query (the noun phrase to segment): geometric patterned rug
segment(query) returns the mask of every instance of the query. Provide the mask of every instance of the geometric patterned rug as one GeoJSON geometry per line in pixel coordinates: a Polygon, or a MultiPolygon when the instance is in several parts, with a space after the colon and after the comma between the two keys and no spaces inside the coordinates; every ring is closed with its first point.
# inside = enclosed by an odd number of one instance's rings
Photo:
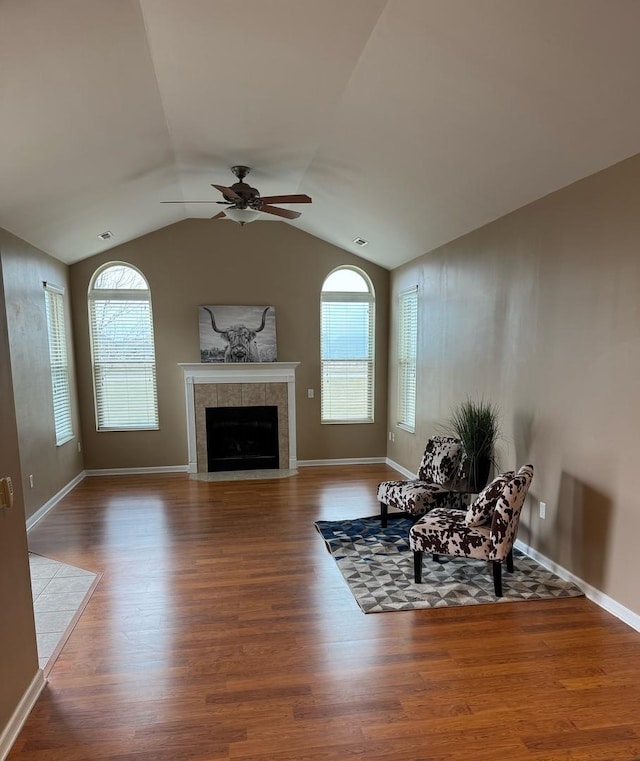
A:
{"type": "Polygon", "coordinates": [[[409,548],[408,537],[411,521],[406,518],[390,518],[386,529],[381,528],[379,516],[360,519],[337,521],[317,521],[315,525],[335,560],[353,595],[364,613],[381,612],[478,604],[498,603],[582,596],[583,592],[571,582],[565,581],[514,547],[514,573],[509,573],[503,568],[503,597],[495,598],[491,565],[483,561],[464,558],[440,558],[440,562],[434,562],[430,554],[423,553],[423,582],[417,585],[413,580],[413,554],[409,548]]]}

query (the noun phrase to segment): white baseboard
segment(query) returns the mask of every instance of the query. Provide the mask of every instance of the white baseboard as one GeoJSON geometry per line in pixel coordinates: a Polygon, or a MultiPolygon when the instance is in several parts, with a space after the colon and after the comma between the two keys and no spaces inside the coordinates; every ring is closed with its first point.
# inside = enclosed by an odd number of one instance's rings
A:
{"type": "Polygon", "coordinates": [[[566,569],[548,558],[541,553],[517,539],[515,547],[529,556],[564,580],[574,583],[584,592],[586,597],[605,610],[612,614],[637,631],[640,631],[640,616],[619,603],[566,569]]]}
{"type": "Polygon", "coordinates": [[[86,476],[127,475],[148,474],[175,473],[189,473],[189,465],[177,465],[175,466],[141,467],[129,468],[97,469],[91,469],[85,471],[86,476]]]}
{"type": "Polygon", "coordinates": [[[337,459],[315,460],[297,460],[297,466],[300,467],[323,466],[346,465],[369,464],[378,464],[387,462],[385,457],[376,457],[374,458],[349,458],[337,459]]]}
{"type": "Polygon", "coordinates": [[[31,530],[46,514],[54,508],[59,501],[81,482],[84,478],[89,476],[112,475],[144,474],[159,473],[188,472],[188,465],[180,465],[178,466],[164,466],[144,468],[134,468],[91,470],[87,470],[83,471],[79,474],[51,498],[31,516],[27,519],[26,523],[27,531],[31,530]]]}
{"type": "Polygon", "coordinates": [[[31,683],[23,695],[11,718],[0,734],[0,761],[4,761],[7,757],[20,731],[42,691],[46,685],[46,680],[42,670],[39,668],[31,683]]]}
{"type": "Polygon", "coordinates": [[[384,461],[389,466],[396,470],[407,478],[411,480],[417,479],[417,474],[411,472],[407,469],[400,465],[394,461],[387,457],[384,461]]]}
{"type": "Polygon", "coordinates": [[[67,494],[84,479],[85,475],[84,471],[78,475],[51,498],[31,516],[26,520],[27,532],[31,529],[67,494]]]}

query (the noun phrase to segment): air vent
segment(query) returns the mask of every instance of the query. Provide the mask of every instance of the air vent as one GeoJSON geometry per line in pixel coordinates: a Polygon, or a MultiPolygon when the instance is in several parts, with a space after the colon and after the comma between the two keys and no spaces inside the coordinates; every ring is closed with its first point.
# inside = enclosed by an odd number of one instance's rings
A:
{"type": "Polygon", "coordinates": [[[356,237],[353,241],[355,244],[362,247],[368,245],[368,241],[359,237],[356,237]]]}
{"type": "Polygon", "coordinates": [[[100,239],[104,241],[111,239],[113,237],[113,233],[110,231],[106,231],[96,236],[100,239]]]}

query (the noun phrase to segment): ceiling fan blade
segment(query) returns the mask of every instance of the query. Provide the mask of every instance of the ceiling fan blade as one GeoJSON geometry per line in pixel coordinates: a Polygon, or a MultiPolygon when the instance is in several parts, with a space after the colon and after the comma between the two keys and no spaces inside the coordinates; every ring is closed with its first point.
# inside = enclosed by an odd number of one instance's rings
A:
{"type": "Polygon", "coordinates": [[[211,219],[216,219],[225,218],[226,216],[225,212],[223,211],[220,212],[212,217],[211,219]]]}
{"type": "Polygon", "coordinates": [[[224,196],[232,199],[238,201],[242,200],[240,196],[231,188],[222,185],[212,184],[212,186],[221,192],[224,196]]]}
{"type": "Polygon", "coordinates": [[[292,195],[268,196],[260,198],[262,201],[268,204],[275,203],[312,203],[312,198],[305,194],[294,194],[292,195]]]}
{"type": "Polygon", "coordinates": [[[299,212],[283,209],[265,204],[260,207],[259,211],[290,219],[294,219],[300,217],[301,213],[299,212]]]}
{"type": "MultiPolygon", "coordinates": [[[[185,200],[181,201],[161,201],[161,203],[170,204],[183,203],[181,204],[198,203],[217,203],[212,200],[208,201],[200,200],[193,201],[195,200],[185,200]]],[[[216,202],[218,203],[224,203],[222,202],[216,202]]]]}

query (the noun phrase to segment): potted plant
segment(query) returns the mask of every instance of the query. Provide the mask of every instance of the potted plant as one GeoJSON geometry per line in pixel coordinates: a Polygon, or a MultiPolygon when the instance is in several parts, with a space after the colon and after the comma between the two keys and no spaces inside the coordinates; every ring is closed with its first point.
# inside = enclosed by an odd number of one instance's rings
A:
{"type": "Polygon", "coordinates": [[[486,485],[492,465],[495,465],[495,444],[501,435],[499,410],[496,406],[483,400],[474,401],[469,398],[452,409],[447,430],[462,441],[466,454],[464,470],[469,489],[476,494],[486,485]]]}

